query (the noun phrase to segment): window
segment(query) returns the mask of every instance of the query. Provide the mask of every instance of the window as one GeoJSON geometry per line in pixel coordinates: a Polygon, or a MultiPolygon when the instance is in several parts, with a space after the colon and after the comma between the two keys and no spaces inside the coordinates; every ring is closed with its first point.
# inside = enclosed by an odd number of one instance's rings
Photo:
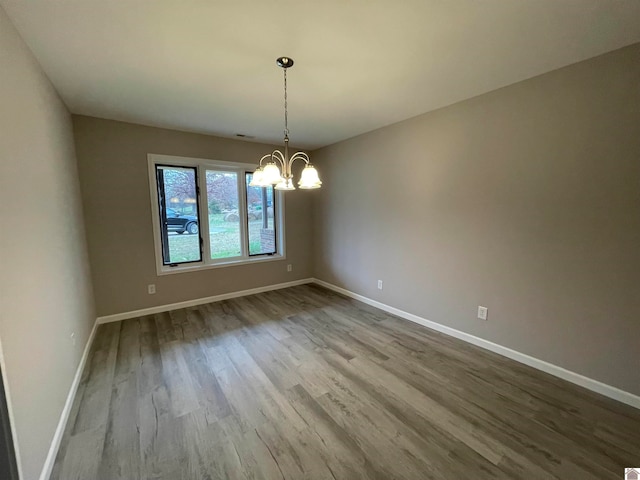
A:
{"type": "Polygon", "coordinates": [[[249,256],[255,256],[276,253],[276,237],[274,202],[274,196],[275,190],[273,186],[263,188],[259,187],[253,187],[249,185],[252,179],[252,173],[246,173],[245,177],[248,212],[247,218],[249,234],[249,256]]]}
{"type": "Polygon", "coordinates": [[[211,259],[228,258],[235,258],[242,255],[242,244],[240,202],[238,184],[238,172],[207,170],[206,175],[210,233],[209,240],[211,259]]]}
{"type": "Polygon", "coordinates": [[[199,237],[199,218],[197,204],[197,169],[192,167],[180,167],[161,165],[156,165],[155,168],[161,243],[163,265],[175,265],[181,263],[201,262],[202,258],[199,237]]]}
{"type": "Polygon", "coordinates": [[[284,258],[283,208],[280,194],[272,186],[264,188],[249,186],[255,165],[158,155],[149,155],[149,168],[157,269],[159,274],[185,271],[202,268],[208,268],[284,258]]]}

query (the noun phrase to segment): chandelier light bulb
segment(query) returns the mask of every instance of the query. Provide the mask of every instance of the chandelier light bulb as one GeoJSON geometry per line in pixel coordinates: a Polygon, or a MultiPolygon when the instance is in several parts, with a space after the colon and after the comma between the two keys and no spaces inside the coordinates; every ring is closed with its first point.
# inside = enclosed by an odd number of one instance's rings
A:
{"type": "Polygon", "coordinates": [[[270,185],[276,184],[282,181],[281,171],[275,163],[271,162],[266,165],[263,169],[262,176],[262,181],[263,185],[270,185]]]}
{"type": "Polygon", "coordinates": [[[288,179],[282,179],[282,181],[275,186],[276,191],[277,190],[282,190],[286,191],[295,190],[295,187],[293,182],[291,178],[288,179]]]}
{"type": "Polygon", "coordinates": [[[300,180],[298,184],[301,189],[315,189],[320,188],[322,183],[319,178],[318,172],[313,165],[309,163],[305,167],[302,172],[300,180]]]}
{"type": "Polygon", "coordinates": [[[258,167],[253,173],[251,183],[250,181],[249,186],[254,187],[263,187],[263,171],[262,167],[258,167]]]}

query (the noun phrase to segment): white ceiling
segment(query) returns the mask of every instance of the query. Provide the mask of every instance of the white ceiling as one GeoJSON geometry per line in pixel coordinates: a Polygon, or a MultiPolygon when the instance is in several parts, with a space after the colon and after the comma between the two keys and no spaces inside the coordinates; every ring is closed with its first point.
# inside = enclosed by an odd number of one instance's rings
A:
{"type": "Polygon", "coordinates": [[[0,0],[72,112],[81,114],[225,136],[241,133],[254,136],[256,140],[280,143],[282,136],[282,71],[274,64],[277,56],[290,55],[297,63],[289,72],[289,99],[291,143],[308,149],[330,144],[626,45],[640,41],[640,0],[250,0],[0,0]]]}

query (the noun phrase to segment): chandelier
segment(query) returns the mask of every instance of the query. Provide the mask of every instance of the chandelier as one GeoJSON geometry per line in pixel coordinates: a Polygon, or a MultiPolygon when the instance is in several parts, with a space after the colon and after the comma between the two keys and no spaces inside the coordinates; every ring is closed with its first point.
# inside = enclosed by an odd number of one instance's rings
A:
{"type": "Polygon", "coordinates": [[[281,57],[276,60],[277,65],[283,69],[284,75],[284,153],[277,149],[261,158],[258,166],[253,175],[249,186],[266,187],[274,184],[276,190],[295,190],[291,168],[293,163],[297,160],[302,160],[306,163],[297,186],[302,189],[319,189],[321,185],[317,170],[310,162],[309,156],[305,152],[299,151],[289,157],[288,147],[289,141],[287,95],[287,69],[293,66],[294,62],[291,58],[281,57]]]}

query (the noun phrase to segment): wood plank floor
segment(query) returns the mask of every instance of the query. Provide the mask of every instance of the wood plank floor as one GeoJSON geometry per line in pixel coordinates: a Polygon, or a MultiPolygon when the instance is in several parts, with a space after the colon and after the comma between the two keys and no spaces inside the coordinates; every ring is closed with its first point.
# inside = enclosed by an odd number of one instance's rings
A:
{"type": "Polygon", "coordinates": [[[520,364],[398,318],[316,286],[307,285],[99,326],[51,478],[64,480],[203,479],[516,479],[620,479],[626,467],[640,464],[640,412],[520,364]]]}

